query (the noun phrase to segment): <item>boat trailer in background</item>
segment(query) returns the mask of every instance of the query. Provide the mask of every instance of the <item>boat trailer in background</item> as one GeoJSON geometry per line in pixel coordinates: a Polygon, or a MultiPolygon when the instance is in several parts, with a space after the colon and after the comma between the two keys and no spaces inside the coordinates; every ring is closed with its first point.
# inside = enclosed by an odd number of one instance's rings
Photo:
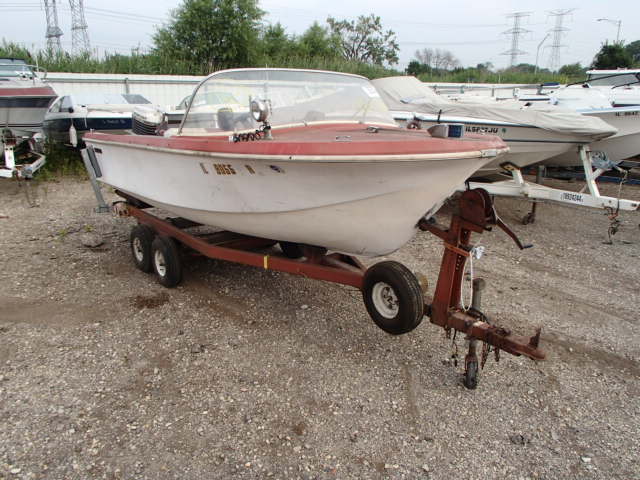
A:
{"type": "Polygon", "coordinates": [[[144,210],[151,206],[122,192],[116,192],[127,201],[114,203],[114,210],[118,215],[135,217],[139,224],[132,228],[130,241],[134,262],[139,269],[146,272],[154,271],[160,283],[167,287],[176,286],[182,279],[181,257],[177,248],[182,245],[209,258],[218,259],[350,286],[361,290],[366,308],[374,321],[379,327],[391,334],[407,333],[417,327],[426,315],[432,323],[444,328],[448,334],[452,331],[465,334],[469,342],[469,351],[465,359],[464,385],[468,388],[477,387],[479,366],[483,366],[490,348],[494,350],[497,358],[500,350],[517,356],[523,355],[535,360],[542,360],[546,355],[539,349],[540,329],[530,338],[513,335],[508,329],[495,325],[480,311],[480,298],[481,282],[476,281],[473,306],[465,309],[460,302],[465,263],[474,249],[470,242],[472,232],[479,233],[497,226],[511,236],[520,248],[526,248],[496,214],[490,196],[482,188],[462,192],[459,201],[459,211],[452,216],[450,227],[446,228],[422,220],[417,226],[442,238],[445,245],[440,271],[433,299],[425,298],[426,285],[420,283],[413,273],[396,261],[382,261],[367,268],[354,257],[337,253],[328,253],[324,248],[253,237],[222,231],[211,233],[187,233],[188,228],[202,226],[181,218],[163,219],[144,210]],[[478,342],[484,342],[483,356],[480,364],[476,351],[478,342]],[[281,255],[274,249],[264,250],[276,244],[280,244],[281,255]]]}
{"type": "Polygon", "coordinates": [[[0,133],[0,178],[6,178],[31,179],[34,173],[46,163],[46,158],[44,154],[36,151],[35,144],[36,143],[33,137],[26,140],[29,146],[29,150],[25,155],[24,161],[16,161],[16,149],[21,143],[25,142],[25,138],[17,138],[10,129],[4,128],[0,133]]]}
{"type": "Polygon", "coordinates": [[[491,183],[471,181],[459,190],[479,188],[486,190],[491,196],[498,196],[521,197],[533,201],[532,210],[522,218],[522,224],[535,223],[537,202],[550,201],[562,204],[603,209],[609,212],[609,216],[617,217],[619,211],[640,211],[640,202],[632,200],[601,195],[596,182],[597,178],[616,165],[598,166],[598,161],[592,161],[592,155],[596,152],[592,152],[585,146],[580,146],[578,153],[581,160],[586,185],[579,192],[567,191],[549,187],[540,184],[542,177],[540,170],[537,176],[536,182],[528,182],[524,180],[521,170],[512,164],[506,164],[501,166],[510,173],[511,179],[491,183]]]}

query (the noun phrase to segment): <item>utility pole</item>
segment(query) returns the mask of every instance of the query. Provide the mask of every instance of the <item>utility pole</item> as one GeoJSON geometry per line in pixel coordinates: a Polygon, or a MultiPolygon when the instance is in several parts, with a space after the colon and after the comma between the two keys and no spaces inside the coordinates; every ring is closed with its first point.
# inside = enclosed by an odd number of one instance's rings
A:
{"type": "Polygon", "coordinates": [[[550,35],[550,33],[547,33],[546,35],[538,45],[536,53],[536,58],[534,74],[538,72],[539,59],[539,55],[540,49],[541,48],[543,44],[550,35]]]}
{"type": "Polygon", "coordinates": [[[617,32],[616,43],[620,43],[620,32],[621,28],[622,20],[615,20],[604,18],[600,18],[596,20],[599,21],[604,21],[617,25],[617,32]]]}
{"type": "Polygon", "coordinates": [[[45,11],[47,28],[45,36],[47,41],[47,49],[51,52],[60,52],[62,51],[60,38],[63,34],[62,30],[59,28],[57,11],[56,0],[44,0],[45,11]]]}
{"type": "Polygon", "coordinates": [[[563,27],[564,17],[571,13],[576,9],[564,9],[562,10],[556,10],[549,12],[549,16],[555,17],[555,23],[554,28],[549,31],[549,33],[553,34],[552,44],[550,45],[551,51],[549,65],[550,70],[555,71],[560,65],[560,49],[568,46],[562,44],[562,38],[564,34],[568,29],[563,27]]]}
{"type": "Polygon", "coordinates": [[[88,26],[85,19],[83,0],[69,0],[70,10],[71,8],[72,26],[72,52],[75,54],[85,53],[90,51],[90,44],[88,34],[88,26]]]}
{"type": "Polygon", "coordinates": [[[519,42],[521,35],[531,32],[530,31],[521,27],[522,19],[531,15],[531,12],[516,12],[511,14],[507,15],[507,19],[513,19],[513,27],[510,29],[502,33],[504,34],[511,35],[511,46],[510,50],[503,52],[502,55],[510,55],[510,67],[517,65],[517,57],[527,53],[519,49],[519,42]]]}

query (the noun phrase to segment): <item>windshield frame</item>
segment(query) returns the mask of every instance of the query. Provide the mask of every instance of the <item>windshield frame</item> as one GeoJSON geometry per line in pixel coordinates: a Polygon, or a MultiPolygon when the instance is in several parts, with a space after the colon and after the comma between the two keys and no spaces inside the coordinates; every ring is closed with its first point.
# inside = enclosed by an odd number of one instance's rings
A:
{"type": "MultiPolygon", "coordinates": [[[[333,75],[344,77],[351,77],[356,79],[363,80],[368,83],[371,88],[376,89],[370,80],[363,76],[354,74],[324,70],[285,68],[235,68],[216,71],[205,77],[195,88],[190,96],[188,104],[179,127],[178,127],[176,135],[181,135],[190,136],[190,133],[183,133],[185,122],[188,118],[194,100],[200,88],[212,78],[219,75],[228,73],[261,71],[262,72],[292,72],[313,73],[333,75]]],[[[273,128],[284,128],[299,125],[303,123],[296,123],[294,124],[273,126],[273,128]]],[[[313,124],[328,123],[335,123],[335,121],[314,121],[313,124]]],[[[227,133],[225,130],[218,133],[207,133],[207,135],[221,135],[227,133]]],[[[352,121],[350,122],[345,120],[338,123],[364,123],[359,121],[352,121]]],[[[393,121],[389,123],[384,122],[384,125],[397,126],[393,121]]],[[[391,120],[393,119],[389,113],[391,120]]],[[[388,107],[384,106],[389,111],[388,107]]]]}
{"type": "Polygon", "coordinates": [[[587,83],[591,86],[598,87],[606,87],[615,88],[628,85],[634,84],[640,82],[640,71],[630,71],[626,72],[623,72],[611,74],[591,73],[587,72],[588,78],[583,82],[577,82],[580,83],[587,83]],[[620,78],[621,77],[635,77],[637,80],[629,82],[618,84],[601,84],[595,83],[601,80],[620,78]]]}

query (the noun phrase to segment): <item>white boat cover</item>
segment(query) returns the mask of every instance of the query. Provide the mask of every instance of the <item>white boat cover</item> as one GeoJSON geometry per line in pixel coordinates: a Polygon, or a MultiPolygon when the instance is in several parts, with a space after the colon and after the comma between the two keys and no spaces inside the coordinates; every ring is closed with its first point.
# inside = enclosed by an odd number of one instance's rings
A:
{"type": "Polygon", "coordinates": [[[617,129],[597,117],[580,115],[574,111],[555,108],[551,111],[523,108],[508,107],[496,104],[464,102],[456,102],[437,95],[433,90],[414,77],[408,76],[375,79],[372,82],[391,111],[407,111],[416,113],[437,114],[449,116],[475,118],[536,127],[546,130],[561,133],[591,137],[594,139],[605,138],[617,133],[617,129]]]}

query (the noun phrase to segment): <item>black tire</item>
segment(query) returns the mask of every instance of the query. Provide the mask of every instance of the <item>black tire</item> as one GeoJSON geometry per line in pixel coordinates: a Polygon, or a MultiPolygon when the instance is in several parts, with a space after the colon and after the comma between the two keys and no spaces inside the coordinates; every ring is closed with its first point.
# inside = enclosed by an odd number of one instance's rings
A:
{"type": "Polygon", "coordinates": [[[378,327],[391,334],[397,335],[409,332],[416,328],[422,321],[424,314],[424,302],[421,287],[415,275],[403,265],[394,261],[384,261],[371,266],[364,275],[362,292],[365,305],[369,314],[378,327]]]}
{"type": "Polygon", "coordinates": [[[468,389],[475,389],[478,384],[478,361],[470,361],[466,366],[463,381],[464,386],[468,389]]]}
{"type": "Polygon", "coordinates": [[[527,225],[535,223],[535,217],[531,212],[527,214],[522,218],[522,223],[523,225],[527,225]]]}
{"type": "Polygon", "coordinates": [[[298,259],[304,256],[304,252],[303,248],[300,244],[291,242],[281,241],[279,243],[281,249],[283,253],[287,258],[294,259],[298,259]]]}
{"type": "Polygon", "coordinates": [[[138,269],[146,273],[149,273],[153,271],[151,248],[152,243],[156,234],[153,229],[145,225],[138,224],[132,228],[130,235],[130,244],[132,256],[135,264],[138,269]]]}
{"type": "Polygon", "coordinates": [[[180,256],[176,243],[173,239],[163,236],[158,236],[153,240],[151,249],[152,255],[152,262],[155,273],[159,283],[168,288],[172,288],[178,285],[182,279],[182,268],[180,256]]]}

